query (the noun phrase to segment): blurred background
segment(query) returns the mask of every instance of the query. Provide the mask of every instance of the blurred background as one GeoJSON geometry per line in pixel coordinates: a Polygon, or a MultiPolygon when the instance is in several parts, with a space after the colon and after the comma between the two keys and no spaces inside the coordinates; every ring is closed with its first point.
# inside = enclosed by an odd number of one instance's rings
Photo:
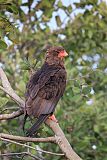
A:
{"type": "MultiPolygon", "coordinates": [[[[0,65],[4,70],[13,88],[17,93],[20,96],[24,99],[24,95],[26,88],[26,84],[29,78],[30,72],[32,70],[37,70],[43,63],[47,45],[52,45],[63,46],[69,54],[65,61],[65,65],[67,70],[67,87],[64,95],[58,104],[55,114],[63,131],[74,150],[85,160],[107,160],[107,1],[105,0],[0,0],[0,65]]],[[[11,120],[0,122],[0,132],[23,136],[24,134],[22,129],[23,115],[18,118],[11,120]]],[[[19,106],[8,97],[4,92],[0,90],[0,114],[12,112],[18,110],[19,106]]],[[[0,153],[19,152],[24,152],[26,149],[17,145],[4,142],[0,142],[0,153]]],[[[58,146],[54,144],[41,143],[37,146],[37,143],[29,143],[34,147],[40,147],[42,149],[54,152],[61,152],[58,146]]],[[[49,160],[51,159],[56,160],[65,160],[65,158],[60,156],[54,156],[46,154],[41,154],[31,149],[31,153],[38,156],[42,159],[49,160]]],[[[49,128],[43,124],[38,133],[38,137],[44,137],[54,135],[49,128]]],[[[3,157],[2,160],[18,160],[22,159],[31,160],[32,158],[28,156],[13,156],[9,157],[3,157]]],[[[30,128],[31,124],[28,120],[25,128],[30,128]]]]}

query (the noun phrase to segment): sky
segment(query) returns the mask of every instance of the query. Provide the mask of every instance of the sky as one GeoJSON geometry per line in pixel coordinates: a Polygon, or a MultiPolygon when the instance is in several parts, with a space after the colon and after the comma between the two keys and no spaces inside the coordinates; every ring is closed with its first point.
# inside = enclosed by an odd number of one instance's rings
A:
{"type": "MultiPolygon", "coordinates": [[[[66,24],[68,20],[68,18],[66,18],[67,16],[63,10],[61,9],[59,9],[58,12],[54,12],[50,21],[48,24],[51,29],[51,30],[55,30],[59,28],[58,27],[56,23],[55,16],[58,15],[60,16],[62,22],[64,22],[64,25],[62,25],[63,28],[66,24]]],[[[74,12],[73,10],[73,13],[71,13],[71,18],[74,18],[74,14],[75,15],[82,12],[83,14],[84,10],[82,9],[76,9],[75,11],[75,5],[73,5],[73,3],[78,2],[80,2],[80,0],[61,0],[64,5],[65,6],[69,6],[71,4],[73,8],[74,12]]],[[[29,11],[28,10],[26,7],[22,7],[22,8],[25,13],[29,11]]],[[[32,5],[33,8],[37,2],[38,4],[38,0],[34,0],[33,4],[32,5]]],[[[41,15],[41,11],[37,12],[37,15],[40,16],[41,15]]],[[[22,0],[23,3],[27,2],[29,0],[22,0]]],[[[104,1],[107,3],[107,0],[103,0],[104,1]]],[[[42,28],[45,28],[43,27],[45,26],[41,25],[42,28]]],[[[56,0],[56,4],[58,1],[60,0],[56,0]]],[[[102,1],[102,0],[99,0],[99,2],[102,1]]]]}
{"type": "MultiPolygon", "coordinates": [[[[50,21],[48,24],[51,29],[51,30],[55,30],[59,28],[58,27],[56,23],[55,16],[58,15],[60,16],[62,22],[63,22],[65,23],[61,26],[64,27],[65,26],[68,20],[68,18],[66,18],[67,16],[63,10],[61,9],[59,9],[58,12],[54,12],[50,21]]],[[[84,10],[82,9],[76,9],[75,11],[75,5],[73,5],[73,3],[78,2],[80,2],[80,0],[61,0],[62,2],[65,6],[69,6],[71,4],[73,8],[74,12],[73,10],[73,13],[71,13],[71,18],[74,18],[74,14],[75,15],[82,12],[83,14],[84,10]]],[[[25,13],[29,11],[28,10],[26,7],[22,7],[22,8],[25,13]]],[[[37,2],[38,4],[38,0],[34,0],[33,4],[32,5],[33,8],[37,2]]],[[[41,11],[40,11],[37,13],[39,17],[41,15],[41,11]]],[[[22,0],[23,3],[27,2],[29,0],[22,0]]],[[[107,0],[102,0],[104,1],[107,3],[107,0]]],[[[22,27],[20,23],[20,25],[20,30],[22,27]]],[[[45,26],[41,25],[42,28],[45,28],[43,27],[45,26]]],[[[60,0],[56,0],[56,4],[58,1],[60,0]]],[[[101,0],[99,0],[99,2],[103,1],[101,0]]]]}
{"type": "MultiPolygon", "coordinates": [[[[60,17],[62,21],[63,22],[65,18],[66,20],[65,21],[64,23],[66,24],[68,20],[68,19],[66,19],[66,16],[65,12],[63,10],[59,9],[60,10],[56,13],[54,13],[52,18],[50,22],[49,21],[49,25],[52,31],[53,30],[54,30],[58,28],[56,22],[55,17],[57,14],[61,16],[60,17]]],[[[73,13],[71,13],[71,17],[74,18],[74,15],[77,15],[78,13],[82,13],[85,11],[82,9],[76,9],[75,11],[75,5],[73,5],[73,3],[77,2],[76,3],[81,1],[79,0],[61,0],[62,2],[65,6],[69,6],[71,4],[73,8],[74,12],[73,10],[73,13]]],[[[104,1],[107,3],[107,0],[103,0],[104,1]]],[[[102,0],[99,0],[99,2],[102,1],[102,0]]]]}
{"type": "MultiPolygon", "coordinates": [[[[59,9],[58,12],[54,12],[50,21],[48,24],[52,31],[53,30],[54,30],[58,28],[56,22],[55,17],[56,15],[60,15],[61,21],[63,22],[64,20],[64,24],[66,24],[68,20],[66,17],[67,17],[67,16],[63,10],[61,9],[59,9]]],[[[69,6],[71,3],[72,5],[74,10],[75,6],[73,4],[75,2],[80,2],[80,0],[61,0],[62,2],[65,6],[69,6]]],[[[25,13],[29,11],[28,10],[26,7],[22,7],[22,8],[25,13]]],[[[37,2],[37,0],[34,0],[34,2],[32,6],[33,8],[37,2]]],[[[37,14],[38,14],[39,17],[41,13],[41,12],[40,10],[37,14]]],[[[22,0],[23,3],[27,2],[27,0],[22,0]]],[[[76,10],[73,14],[76,12],[76,13],[80,12],[79,9],[77,12],[76,10]]],[[[55,1],[57,2],[58,0],[55,1]]],[[[43,28],[43,25],[42,26],[43,28]]]]}

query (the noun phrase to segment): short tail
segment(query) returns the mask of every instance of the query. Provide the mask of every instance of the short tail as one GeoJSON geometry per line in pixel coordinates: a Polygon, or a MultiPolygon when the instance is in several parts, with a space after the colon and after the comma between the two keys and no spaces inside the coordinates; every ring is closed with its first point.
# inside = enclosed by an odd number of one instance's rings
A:
{"type": "Polygon", "coordinates": [[[26,135],[31,137],[31,135],[32,137],[34,133],[36,133],[42,123],[46,121],[46,119],[51,115],[45,114],[47,115],[40,115],[38,119],[34,125],[27,131],[26,135]]]}

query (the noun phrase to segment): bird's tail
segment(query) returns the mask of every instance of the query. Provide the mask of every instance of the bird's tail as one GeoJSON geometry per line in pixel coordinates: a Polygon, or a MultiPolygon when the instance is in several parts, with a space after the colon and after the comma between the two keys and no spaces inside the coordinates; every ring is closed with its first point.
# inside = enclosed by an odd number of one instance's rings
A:
{"type": "Polygon", "coordinates": [[[36,124],[35,122],[34,125],[28,130],[26,134],[27,136],[31,136],[35,133],[36,133],[42,123],[46,121],[46,120],[50,115],[47,114],[43,115],[44,114],[40,115],[37,121],[36,120],[36,124]]]}
{"type": "Polygon", "coordinates": [[[25,134],[25,124],[28,117],[28,116],[27,112],[24,117],[23,123],[22,128],[23,126],[23,131],[25,134]]]}

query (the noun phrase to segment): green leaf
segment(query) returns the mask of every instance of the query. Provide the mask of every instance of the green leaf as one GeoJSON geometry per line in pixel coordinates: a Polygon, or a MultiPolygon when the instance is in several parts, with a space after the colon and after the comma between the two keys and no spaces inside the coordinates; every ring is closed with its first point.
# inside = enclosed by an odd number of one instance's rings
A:
{"type": "Polygon", "coordinates": [[[85,2],[80,2],[82,3],[75,3],[73,4],[77,7],[75,8],[84,8],[86,4],[85,2]]]}
{"type": "Polygon", "coordinates": [[[80,88],[78,87],[74,87],[72,88],[74,93],[75,94],[80,93],[80,88]]]}
{"type": "Polygon", "coordinates": [[[76,95],[72,97],[71,96],[71,101],[75,101],[80,99],[82,97],[80,96],[82,95],[78,94],[76,95]]]}
{"type": "Polygon", "coordinates": [[[62,23],[60,17],[58,16],[54,17],[56,18],[57,25],[60,26],[61,26],[62,23]]]}
{"type": "Polygon", "coordinates": [[[99,130],[99,126],[98,125],[94,125],[94,131],[97,133],[101,132],[99,130]]]}
{"type": "Polygon", "coordinates": [[[90,29],[88,32],[88,37],[91,39],[93,35],[93,33],[90,29]]]}
{"type": "Polygon", "coordinates": [[[22,4],[20,5],[22,6],[28,6],[30,4],[27,2],[22,4]]]}
{"type": "Polygon", "coordinates": [[[44,22],[48,22],[49,20],[49,18],[47,16],[43,15],[42,18],[43,23],[44,22]]]}
{"type": "Polygon", "coordinates": [[[20,7],[19,9],[20,21],[22,22],[26,21],[27,17],[26,19],[26,14],[24,12],[20,7]]]}
{"type": "Polygon", "coordinates": [[[83,87],[82,91],[83,95],[84,93],[85,95],[90,93],[91,89],[91,87],[89,86],[87,87],[83,87]]]}
{"type": "Polygon", "coordinates": [[[83,140],[78,143],[78,148],[84,149],[88,147],[89,143],[89,142],[83,140]]]}
{"type": "Polygon", "coordinates": [[[1,40],[4,36],[4,33],[3,29],[0,28],[0,34],[1,40]]]}
{"type": "Polygon", "coordinates": [[[7,45],[4,41],[0,40],[0,49],[6,49],[7,47],[7,45]]]}
{"type": "Polygon", "coordinates": [[[17,9],[16,5],[12,4],[13,5],[8,5],[7,8],[8,11],[14,13],[14,14],[18,14],[18,7],[17,9]]]}
{"type": "Polygon", "coordinates": [[[47,0],[43,1],[38,2],[37,6],[36,4],[36,8],[37,10],[41,9],[43,11],[47,9],[49,9],[53,6],[50,5],[54,5],[53,4],[52,0],[51,1],[47,0]],[[45,8],[45,9],[44,10],[44,8],[45,8]]]}
{"type": "Polygon", "coordinates": [[[70,4],[67,8],[67,10],[70,14],[72,11],[72,6],[70,4]]]}
{"type": "Polygon", "coordinates": [[[12,0],[0,0],[0,4],[7,4],[12,2],[12,0]]]}
{"type": "Polygon", "coordinates": [[[26,60],[25,60],[21,62],[20,65],[22,70],[29,70],[30,68],[30,63],[26,60]]]}
{"type": "Polygon", "coordinates": [[[18,43],[18,38],[16,32],[18,31],[13,29],[13,31],[12,31],[8,34],[8,38],[15,43],[18,43]]]}
{"type": "Polygon", "coordinates": [[[74,86],[76,87],[80,87],[79,81],[74,81],[74,86]]]}
{"type": "Polygon", "coordinates": [[[59,8],[63,8],[61,7],[63,6],[61,0],[59,0],[57,5],[59,8]]]}
{"type": "Polygon", "coordinates": [[[102,152],[107,152],[107,146],[101,146],[103,147],[99,147],[102,152]]]}
{"type": "Polygon", "coordinates": [[[5,18],[0,17],[0,28],[3,28],[6,23],[5,20],[5,18]]]}
{"type": "Polygon", "coordinates": [[[1,97],[0,100],[0,107],[2,107],[6,105],[8,101],[9,100],[5,97],[1,97]]]}
{"type": "Polygon", "coordinates": [[[70,92],[70,97],[73,97],[74,95],[73,89],[71,87],[70,92]]]}
{"type": "Polygon", "coordinates": [[[17,84],[17,88],[23,92],[25,92],[25,88],[26,86],[23,80],[22,80],[17,84]]]}

